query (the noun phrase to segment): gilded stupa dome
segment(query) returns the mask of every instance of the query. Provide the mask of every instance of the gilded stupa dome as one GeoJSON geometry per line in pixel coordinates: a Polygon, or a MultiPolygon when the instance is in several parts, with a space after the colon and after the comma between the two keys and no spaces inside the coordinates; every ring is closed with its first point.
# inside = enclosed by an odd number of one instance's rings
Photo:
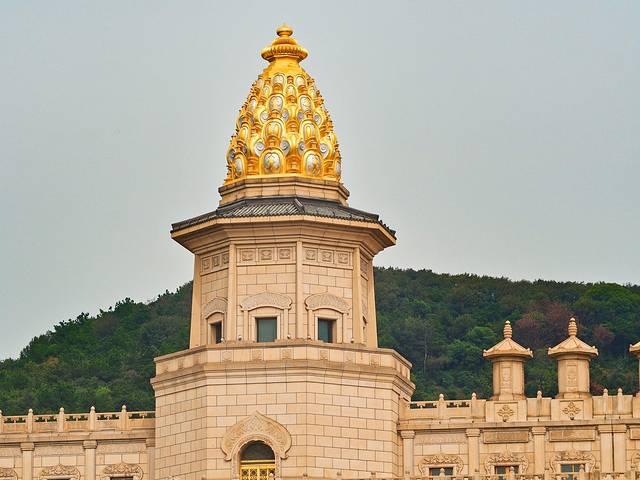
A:
{"type": "Polygon", "coordinates": [[[315,82],[299,64],[309,53],[292,38],[293,29],[285,25],[277,29],[277,38],[260,53],[269,64],[253,83],[248,96],[238,115],[235,132],[231,139],[227,154],[228,173],[224,185],[253,177],[300,177],[339,181],[341,176],[341,158],[331,119],[315,82]]]}

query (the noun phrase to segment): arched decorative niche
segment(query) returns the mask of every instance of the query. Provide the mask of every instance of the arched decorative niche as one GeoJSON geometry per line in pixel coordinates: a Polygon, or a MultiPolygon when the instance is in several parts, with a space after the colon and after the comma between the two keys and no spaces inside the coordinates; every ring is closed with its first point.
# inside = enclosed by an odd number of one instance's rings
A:
{"type": "Polygon", "coordinates": [[[222,297],[216,297],[203,306],[202,311],[202,317],[204,325],[204,333],[205,337],[203,341],[208,344],[217,343],[216,336],[220,339],[225,338],[224,328],[227,320],[227,307],[228,303],[226,298],[222,297]]]}
{"type": "Polygon", "coordinates": [[[517,473],[520,474],[525,474],[527,471],[529,463],[527,456],[523,454],[509,452],[504,452],[491,455],[485,460],[485,470],[488,475],[495,475],[495,466],[512,466],[517,465],[519,469],[517,473]]]}
{"type": "Polygon", "coordinates": [[[126,463],[122,462],[122,463],[105,466],[102,473],[102,480],[108,480],[122,478],[133,478],[133,480],[142,480],[143,476],[143,470],[140,465],[126,463]]]}
{"type": "Polygon", "coordinates": [[[318,340],[318,319],[327,319],[335,322],[335,343],[348,343],[351,339],[347,338],[348,316],[350,305],[343,299],[335,295],[328,293],[322,293],[309,296],[305,301],[305,306],[307,310],[307,338],[314,340],[318,340]]]}
{"type": "Polygon", "coordinates": [[[264,292],[247,297],[240,302],[240,306],[243,313],[243,339],[257,341],[256,326],[257,319],[264,317],[275,317],[277,320],[277,339],[284,339],[288,337],[288,314],[292,304],[291,298],[287,296],[270,292],[264,292]]]}
{"type": "Polygon", "coordinates": [[[246,446],[253,442],[263,442],[274,452],[276,471],[276,478],[280,477],[282,459],[287,458],[287,453],[291,447],[292,443],[291,435],[284,426],[272,419],[255,411],[253,414],[241,420],[229,428],[222,439],[221,448],[225,456],[225,460],[231,462],[231,478],[235,479],[239,478],[241,453],[246,446]]]}

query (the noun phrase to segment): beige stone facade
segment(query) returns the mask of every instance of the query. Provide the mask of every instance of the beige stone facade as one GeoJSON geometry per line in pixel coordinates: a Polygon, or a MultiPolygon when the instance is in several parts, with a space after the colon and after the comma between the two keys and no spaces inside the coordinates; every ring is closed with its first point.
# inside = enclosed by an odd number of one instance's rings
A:
{"type": "MultiPolygon", "coordinates": [[[[599,352],[579,339],[575,320],[569,320],[568,339],[548,351],[558,361],[558,397],[524,397],[524,365],[533,352],[515,342],[511,325],[505,324],[503,340],[483,353],[493,365],[493,395],[488,399],[477,398],[412,402],[411,365],[396,352],[378,347],[374,287],[373,261],[376,254],[395,243],[395,234],[374,215],[348,207],[348,192],[340,180],[342,162],[331,122],[312,80],[298,64],[308,53],[292,39],[289,27],[280,27],[276,41],[262,55],[271,62],[253,87],[240,115],[227,157],[228,171],[217,210],[173,225],[171,237],[194,254],[193,292],[189,349],[156,359],[155,412],[88,413],[0,417],[0,480],[242,480],[407,479],[446,477],[501,480],[516,478],[539,479],[636,478],[640,462],[640,397],[619,391],[594,397],[589,393],[589,363],[599,352]]],[[[640,343],[630,347],[631,353],[640,356],[640,343]]]]}

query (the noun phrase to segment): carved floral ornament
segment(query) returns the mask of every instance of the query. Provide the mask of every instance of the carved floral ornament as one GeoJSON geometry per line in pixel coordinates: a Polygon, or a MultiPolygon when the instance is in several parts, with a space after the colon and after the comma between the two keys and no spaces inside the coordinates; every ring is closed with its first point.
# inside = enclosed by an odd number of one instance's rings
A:
{"type": "Polygon", "coordinates": [[[14,469],[10,468],[0,468],[0,479],[17,479],[18,478],[17,474],[14,469]]]}
{"type": "Polygon", "coordinates": [[[429,468],[446,467],[453,467],[456,474],[461,474],[464,464],[460,456],[454,455],[446,455],[438,454],[436,455],[429,455],[424,457],[419,463],[418,467],[423,476],[429,476],[429,468]]]}
{"type": "Polygon", "coordinates": [[[269,292],[265,292],[247,297],[241,303],[242,310],[249,311],[261,307],[273,307],[281,309],[288,309],[291,307],[292,301],[288,296],[269,292]]]}
{"type": "Polygon", "coordinates": [[[327,293],[320,293],[322,294],[311,295],[304,301],[308,310],[316,310],[322,308],[326,308],[338,311],[345,314],[349,309],[349,304],[344,300],[334,295],[327,293]]]}
{"type": "Polygon", "coordinates": [[[508,406],[510,405],[505,404],[497,411],[497,415],[500,416],[503,422],[507,422],[515,413],[513,409],[508,406]]]}
{"type": "Polygon", "coordinates": [[[78,469],[74,466],[69,466],[58,464],[58,465],[47,467],[42,469],[39,475],[39,479],[51,479],[62,478],[72,480],[80,480],[80,473],[78,469]]]}
{"type": "Polygon", "coordinates": [[[588,472],[592,471],[596,463],[594,455],[588,452],[580,451],[570,450],[568,451],[562,451],[556,454],[552,462],[550,462],[550,467],[552,471],[560,470],[559,465],[566,463],[585,463],[585,470],[588,472]]]}
{"type": "Polygon", "coordinates": [[[572,420],[574,419],[576,415],[580,413],[581,411],[580,406],[576,405],[572,400],[566,407],[561,410],[565,414],[572,420]]]}
{"type": "Polygon", "coordinates": [[[504,465],[519,465],[519,473],[523,475],[527,471],[529,462],[526,455],[510,452],[505,452],[491,455],[485,460],[485,469],[487,473],[491,475],[494,474],[494,467],[504,465]]]}
{"type": "Polygon", "coordinates": [[[102,476],[104,480],[108,480],[115,477],[133,477],[133,480],[141,480],[143,476],[143,471],[141,467],[136,464],[120,463],[119,464],[109,465],[104,468],[102,476]]]}
{"type": "Polygon", "coordinates": [[[640,453],[637,453],[632,457],[631,464],[636,470],[640,469],[640,453]]]}
{"type": "Polygon", "coordinates": [[[237,457],[241,449],[248,443],[252,441],[262,441],[271,447],[277,458],[287,458],[287,453],[290,448],[292,443],[291,436],[284,426],[272,419],[255,411],[253,414],[241,420],[228,429],[222,440],[221,448],[225,455],[225,460],[229,461],[237,457]]]}

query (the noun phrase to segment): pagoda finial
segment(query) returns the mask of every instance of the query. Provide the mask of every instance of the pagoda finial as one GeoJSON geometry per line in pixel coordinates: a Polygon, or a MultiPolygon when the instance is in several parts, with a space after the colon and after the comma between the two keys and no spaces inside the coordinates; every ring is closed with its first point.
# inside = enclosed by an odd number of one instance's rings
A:
{"type": "Polygon", "coordinates": [[[568,331],[569,336],[573,337],[577,336],[578,329],[577,326],[576,319],[573,317],[569,320],[568,331]]]}
{"type": "Polygon", "coordinates": [[[267,61],[271,62],[278,58],[292,58],[298,61],[304,60],[308,55],[308,51],[297,43],[295,39],[292,38],[293,33],[293,29],[284,22],[276,31],[278,37],[267,47],[262,50],[261,55],[267,61]]]}
{"type": "Polygon", "coordinates": [[[504,326],[503,331],[503,335],[505,339],[512,338],[513,331],[509,320],[506,320],[504,326]]]}

